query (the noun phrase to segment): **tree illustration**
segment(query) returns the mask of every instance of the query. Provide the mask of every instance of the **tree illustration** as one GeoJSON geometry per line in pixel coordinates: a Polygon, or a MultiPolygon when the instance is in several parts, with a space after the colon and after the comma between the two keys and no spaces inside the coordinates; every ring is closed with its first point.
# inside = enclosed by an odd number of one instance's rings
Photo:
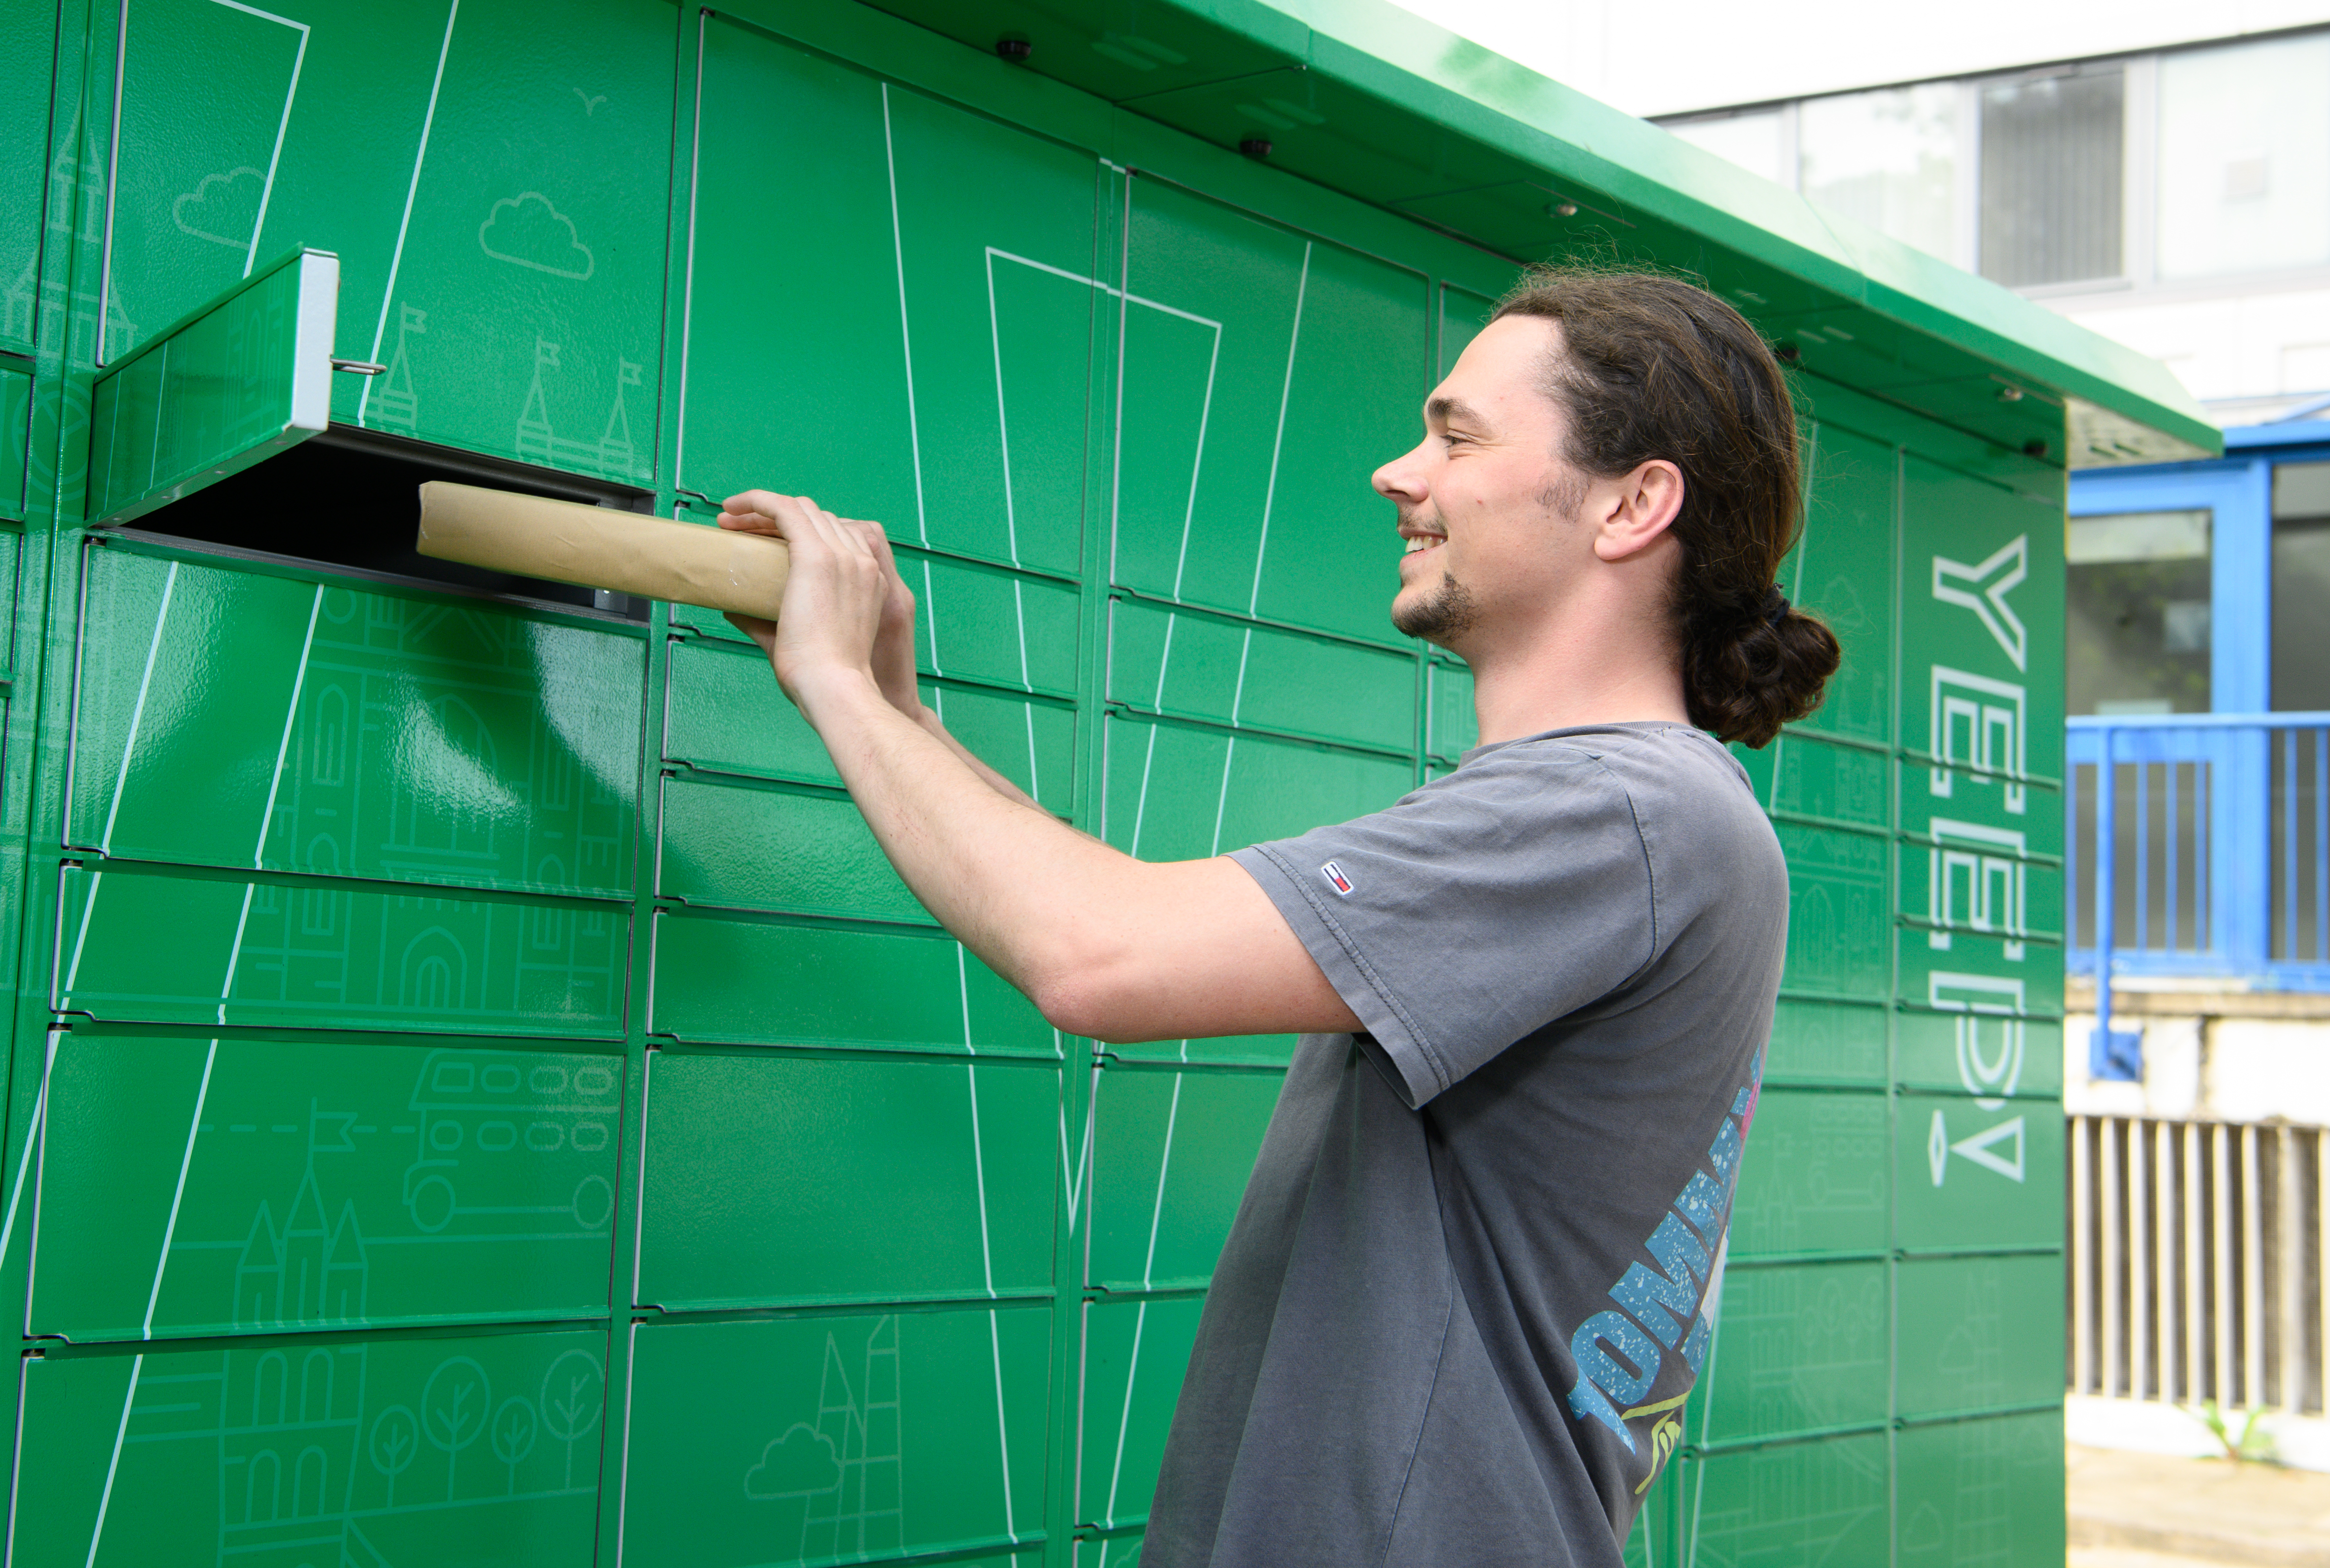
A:
{"type": "Polygon", "coordinates": [[[425,1386],[422,1398],[422,1428],[431,1444],[448,1454],[448,1502],[453,1499],[458,1452],[475,1442],[484,1430],[490,1405],[489,1383],[482,1365],[469,1357],[452,1357],[439,1365],[425,1386]]]}
{"type": "Polygon", "coordinates": [[[369,1444],[369,1456],[375,1468],[388,1478],[387,1506],[393,1507],[393,1491],[396,1477],[412,1464],[419,1445],[418,1424],[412,1411],[402,1404],[384,1410],[374,1423],[369,1444]]]}
{"type": "Polygon", "coordinates": [[[559,1357],[545,1373],[540,1404],[547,1431],[566,1446],[565,1487],[573,1487],[573,1445],[599,1423],[604,1395],[603,1374],[598,1361],[586,1352],[574,1349],[559,1357]]]}
{"type": "Polygon", "coordinates": [[[515,1472],[516,1465],[529,1455],[537,1436],[538,1423],[535,1406],[523,1396],[514,1396],[505,1401],[496,1413],[491,1430],[491,1442],[495,1454],[507,1467],[509,1474],[508,1494],[515,1497],[515,1472]]]}

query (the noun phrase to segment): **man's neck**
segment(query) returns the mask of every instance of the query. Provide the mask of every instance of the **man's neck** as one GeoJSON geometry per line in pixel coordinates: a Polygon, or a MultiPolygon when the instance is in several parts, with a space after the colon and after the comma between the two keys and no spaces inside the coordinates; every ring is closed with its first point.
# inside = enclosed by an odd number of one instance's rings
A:
{"type": "Polygon", "coordinates": [[[1494,744],[1550,730],[1633,721],[1689,722],[1679,659],[1662,629],[1647,628],[1638,615],[1606,613],[1614,607],[1564,615],[1523,639],[1457,650],[1472,669],[1480,744],[1494,744]]]}

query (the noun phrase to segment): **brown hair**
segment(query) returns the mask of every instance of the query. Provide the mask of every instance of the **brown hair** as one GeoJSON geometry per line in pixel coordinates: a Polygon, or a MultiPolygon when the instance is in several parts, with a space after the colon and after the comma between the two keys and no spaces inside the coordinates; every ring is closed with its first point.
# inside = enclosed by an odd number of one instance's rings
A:
{"type": "Polygon", "coordinates": [[[1684,499],[1670,531],[1682,547],[1672,591],[1689,717],[1720,738],[1758,747],[1817,707],[1842,653],[1831,629],[1778,595],[1774,576],[1801,528],[1801,479],[1793,404],[1780,367],[1757,331],[1730,306],[1700,288],[1659,274],[1546,265],[1531,269],[1498,304],[1492,318],[1518,314],[1558,322],[1564,348],[1545,366],[1543,389],[1568,415],[1567,461],[1591,475],[1612,479],[1656,458],[1674,462],[1684,477],[1684,499]]]}

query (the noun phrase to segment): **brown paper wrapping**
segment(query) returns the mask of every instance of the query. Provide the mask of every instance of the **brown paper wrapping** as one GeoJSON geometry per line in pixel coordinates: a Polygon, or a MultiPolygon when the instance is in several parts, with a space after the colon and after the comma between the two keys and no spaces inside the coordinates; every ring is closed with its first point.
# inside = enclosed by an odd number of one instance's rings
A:
{"type": "Polygon", "coordinates": [[[421,516],[416,549],[421,555],[508,573],[772,619],[776,618],[789,571],[789,550],[774,537],[445,481],[421,484],[421,516]]]}

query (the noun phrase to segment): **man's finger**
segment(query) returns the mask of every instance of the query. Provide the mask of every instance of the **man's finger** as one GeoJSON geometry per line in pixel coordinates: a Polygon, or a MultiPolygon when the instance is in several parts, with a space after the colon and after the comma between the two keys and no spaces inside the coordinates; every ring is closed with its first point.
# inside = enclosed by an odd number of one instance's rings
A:
{"type": "Polygon", "coordinates": [[[772,534],[791,540],[805,533],[831,539],[833,531],[820,525],[819,518],[827,517],[809,498],[788,496],[762,489],[752,489],[726,499],[719,521],[724,527],[772,534]]]}
{"type": "Polygon", "coordinates": [[[729,611],[725,616],[731,623],[748,636],[766,651],[770,650],[776,632],[776,623],[772,621],[729,611]]]}

